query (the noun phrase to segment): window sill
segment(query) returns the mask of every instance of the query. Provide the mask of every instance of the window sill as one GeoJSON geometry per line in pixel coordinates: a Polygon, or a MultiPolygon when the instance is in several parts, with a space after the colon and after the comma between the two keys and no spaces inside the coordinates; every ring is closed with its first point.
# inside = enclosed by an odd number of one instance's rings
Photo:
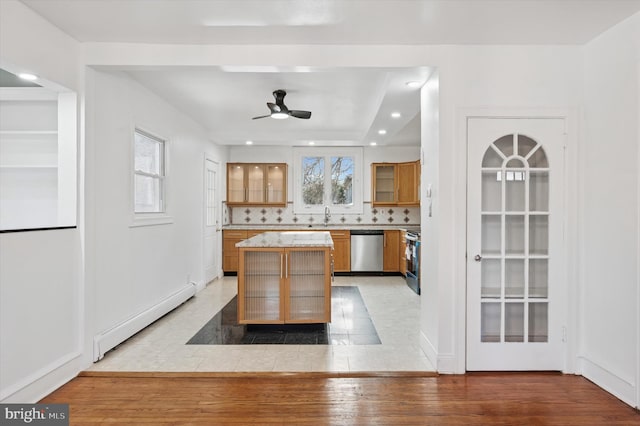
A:
{"type": "Polygon", "coordinates": [[[149,226],[165,225],[174,223],[173,217],[164,215],[157,215],[159,216],[151,215],[141,215],[139,216],[135,216],[132,223],[128,226],[131,228],[149,226]]]}

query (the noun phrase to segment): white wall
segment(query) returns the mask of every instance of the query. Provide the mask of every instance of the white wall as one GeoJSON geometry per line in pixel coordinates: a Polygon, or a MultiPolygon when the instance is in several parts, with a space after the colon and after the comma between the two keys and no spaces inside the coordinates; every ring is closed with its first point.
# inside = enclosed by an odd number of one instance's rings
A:
{"type": "Polygon", "coordinates": [[[640,13],[606,32],[584,47],[584,141],[581,159],[582,190],[580,226],[582,309],[581,313],[582,337],[580,351],[582,374],[630,404],[638,407],[639,331],[639,288],[638,242],[640,238],[638,184],[640,176],[638,159],[640,142],[638,129],[640,58],[640,13]]]}
{"type": "MultiPolygon", "coordinates": [[[[0,235],[0,401],[5,402],[33,402],[44,396],[77,374],[85,364],[82,358],[82,333],[81,234],[78,229],[24,232],[0,235]]],[[[3,0],[0,4],[0,66],[10,70],[28,70],[48,81],[60,84],[71,90],[78,90],[77,64],[79,47],[77,42],[17,1],[3,0]]]]}
{"type": "MultiPolygon", "coordinates": [[[[438,162],[438,171],[429,171],[427,166],[423,175],[422,196],[424,201],[429,183],[433,188],[433,219],[424,221],[422,240],[428,240],[433,233],[436,242],[424,241],[422,259],[431,258],[432,270],[425,264],[421,277],[430,295],[436,296],[438,315],[435,324],[431,313],[423,313],[423,348],[427,354],[437,349],[437,358],[431,360],[440,372],[461,373],[465,371],[466,213],[466,130],[464,120],[466,110],[483,111],[490,115],[498,111],[507,111],[512,115],[528,115],[533,110],[556,114],[557,109],[570,109],[578,106],[582,87],[580,83],[581,68],[580,53],[578,47],[544,46],[451,46],[436,64],[439,69],[439,135],[433,135],[424,130],[435,118],[423,117],[423,148],[426,162],[438,162]]],[[[429,108],[432,101],[423,88],[423,107],[429,108]]]]}
{"type": "Polygon", "coordinates": [[[100,333],[150,308],[185,286],[191,281],[203,286],[203,182],[205,153],[220,163],[220,167],[223,171],[227,153],[208,140],[203,129],[173,107],[122,72],[105,72],[87,69],[87,168],[91,173],[87,189],[88,214],[87,263],[86,285],[90,295],[91,315],[87,320],[93,335],[100,333]],[[132,200],[132,143],[135,126],[167,139],[167,208],[173,223],[150,226],[133,227],[132,200]]]}
{"type": "Polygon", "coordinates": [[[434,366],[438,366],[438,358],[444,358],[439,354],[440,295],[445,286],[439,286],[439,278],[441,274],[439,267],[440,256],[438,256],[440,235],[439,216],[439,158],[440,137],[439,118],[440,98],[439,71],[435,71],[421,91],[421,105],[422,119],[421,128],[422,142],[421,150],[422,154],[421,197],[421,315],[421,346],[429,359],[434,366]]]}

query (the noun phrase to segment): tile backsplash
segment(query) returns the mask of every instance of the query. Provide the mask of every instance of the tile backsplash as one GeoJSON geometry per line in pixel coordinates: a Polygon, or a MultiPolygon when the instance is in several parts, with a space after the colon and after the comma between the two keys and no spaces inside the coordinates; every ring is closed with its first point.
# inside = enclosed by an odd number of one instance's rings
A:
{"type": "MultiPolygon", "coordinates": [[[[287,207],[229,207],[224,204],[224,223],[230,225],[291,225],[298,226],[324,224],[324,214],[294,214],[292,203],[288,203],[287,207]]],[[[372,207],[370,203],[364,202],[363,214],[352,214],[332,213],[328,225],[420,225],[420,207],[391,206],[387,207],[372,207]]]]}

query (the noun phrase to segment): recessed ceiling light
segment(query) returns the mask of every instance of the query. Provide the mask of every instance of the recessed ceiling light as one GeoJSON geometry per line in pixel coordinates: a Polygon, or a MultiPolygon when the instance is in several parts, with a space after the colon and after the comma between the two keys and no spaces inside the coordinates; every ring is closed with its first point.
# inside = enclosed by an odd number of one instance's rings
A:
{"type": "Polygon", "coordinates": [[[406,85],[411,88],[418,88],[422,86],[422,83],[418,81],[410,81],[406,82],[406,85]]]}
{"type": "Polygon", "coordinates": [[[371,146],[375,146],[378,144],[374,141],[373,141],[371,142],[370,143],[371,146]]]}
{"type": "Polygon", "coordinates": [[[313,145],[316,143],[313,141],[309,141],[308,143],[309,145],[313,145]]]}
{"type": "Polygon", "coordinates": [[[383,135],[384,135],[388,132],[384,129],[380,129],[378,132],[378,134],[383,135]]]}
{"type": "Polygon", "coordinates": [[[248,140],[244,143],[247,145],[252,145],[253,143],[253,141],[249,140],[248,140]]]}
{"type": "Polygon", "coordinates": [[[399,112],[392,112],[391,115],[392,118],[399,118],[401,117],[401,113],[399,112]]]}
{"type": "Polygon", "coordinates": [[[19,76],[18,77],[25,80],[32,81],[37,80],[38,78],[36,75],[28,73],[21,73],[17,75],[19,76]]]}

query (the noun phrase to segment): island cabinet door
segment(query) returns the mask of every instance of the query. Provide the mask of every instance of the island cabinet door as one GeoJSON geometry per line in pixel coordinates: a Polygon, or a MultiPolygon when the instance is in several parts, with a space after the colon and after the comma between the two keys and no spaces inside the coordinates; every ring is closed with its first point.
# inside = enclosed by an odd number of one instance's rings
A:
{"type": "Polygon", "coordinates": [[[285,322],[296,323],[325,323],[331,321],[331,291],[330,268],[330,248],[315,248],[287,249],[285,259],[285,278],[286,282],[285,289],[285,322]]]}
{"type": "Polygon", "coordinates": [[[255,324],[284,323],[284,309],[283,290],[285,275],[285,251],[280,248],[241,248],[239,258],[238,281],[238,322],[255,324]]]}

